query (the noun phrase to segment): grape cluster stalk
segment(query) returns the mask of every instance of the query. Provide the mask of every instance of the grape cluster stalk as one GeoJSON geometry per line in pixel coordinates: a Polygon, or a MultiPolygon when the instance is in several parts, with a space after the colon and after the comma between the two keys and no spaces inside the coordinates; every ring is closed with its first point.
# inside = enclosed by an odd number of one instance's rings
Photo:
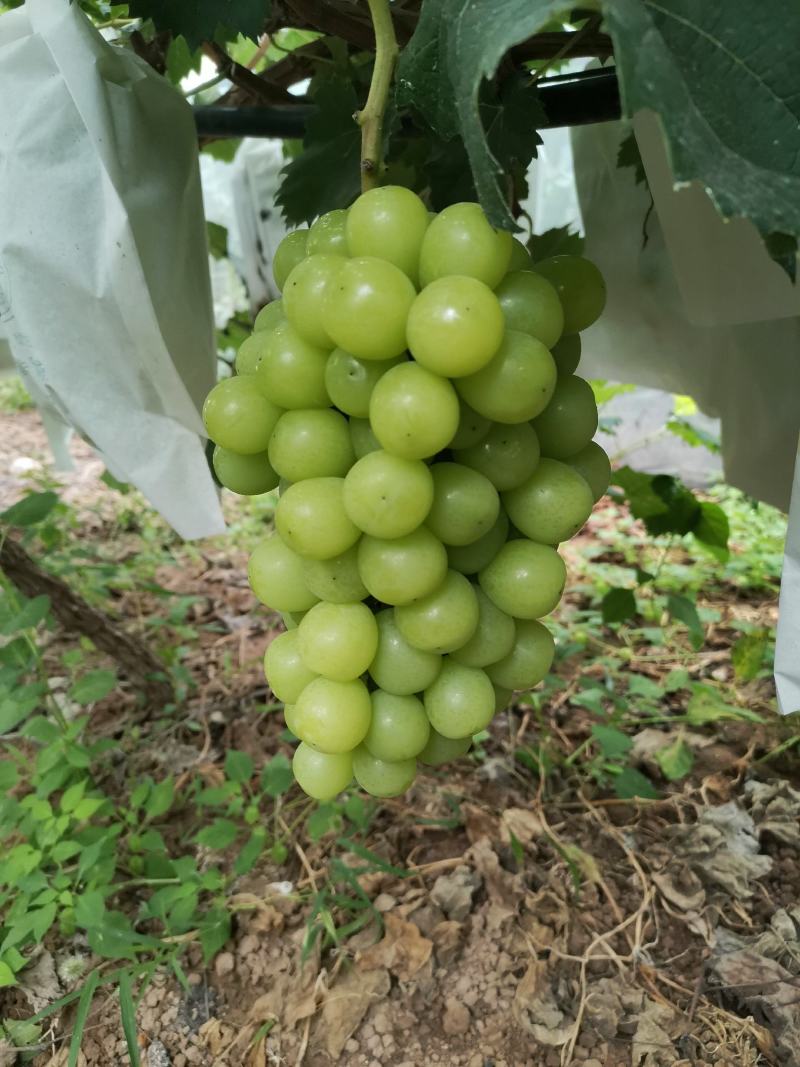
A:
{"type": "Polygon", "coordinates": [[[395,796],[410,788],[419,763],[437,766],[462,756],[514,693],[538,685],[551,667],[555,642],[541,619],[553,611],[562,595],[567,571],[556,547],[578,532],[609,483],[609,458],[593,440],[599,418],[591,386],[575,374],[581,351],[580,333],[599,317],[605,302],[605,285],[597,268],[583,257],[560,255],[535,263],[523,243],[490,225],[479,205],[461,202],[433,215],[415,193],[396,185],[364,192],[348,210],[334,210],[283,238],[272,267],[283,298],[265,306],[236,356],[235,375],[218,383],[208,395],[203,412],[219,482],[238,494],[259,494],[280,487],[273,532],[257,545],[249,561],[249,581],[258,600],[281,614],[287,629],[272,641],[264,657],[267,678],[299,743],[293,759],[294,776],[307,795],[328,800],[355,782],[375,797],[395,796]]]}

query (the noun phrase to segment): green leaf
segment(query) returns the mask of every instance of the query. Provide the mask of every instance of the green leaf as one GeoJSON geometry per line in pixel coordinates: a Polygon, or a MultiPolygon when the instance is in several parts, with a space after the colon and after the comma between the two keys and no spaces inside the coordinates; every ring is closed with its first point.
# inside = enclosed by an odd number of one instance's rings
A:
{"type": "Polygon", "coordinates": [[[630,751],[633,746],[632,740],[623,732],[613,727],[595,723],[592,727],[592,735],[600,747],[604,756],[610,759],[614,759],[623,755],[630,751]]]}
{"type": "Polygon", "coordinates": [[[219,224],[206,220],[206,224],[209,252],[215,258],[220,259],[228,257],[228,232],[227,228],[219,224]]]}
{"type": "Polygon", "coordinates": [[[704,642],[705,635],[703,626],[694,603],[685,596],[672,594],[667,599],[667,611],[671,618],[684,624],[688,629],[692,647],[696,650],[700,649],[704,642]]]}
{"type": "Polygon", "coordinates": [[[0,960],[0,987],[4,987],[11,986],[16,984],[16,980],[14,972],[5,961],[0,960]]]}
{"type": "Polygon", "coordinates": [[[205,847],[216,850],[224,849],[231,845],[238,835],[238,826],[229,819],[215,819],[210,825],[205,827],[197,834],[196,839],[199,844],[205,847]]]}
{"type": "Polygon", "coordinates": [[[87,930],[101,925],[105,914],[105,902],[102,892],[97,889],[87,890],[75,898],[75,919],[78,926],[87,930]]]}
{"type": "Polygon", "coordinates": [[[759,630],[753,633],[745,634],[738,638],[731,651],[731,658],[735,675],[738,681],[746,682],[754,679],[761,669],[763,664],[768,645],[768,630],[759,630]]]}
{"type": "Polygon", "coordinates": [[[447,69],[447,0],[424,0],[414,34],[400,55],[395,78],[397,108],[412,107],[423,114],[430,127],[444,140],[450,140],[456,136],[458,129],[453,101],[453,89],[447,69]]]}
{"type": "Polygon", "coordinates": [[[742,0],[721,7],[714,3],[690,3],[686,0],[604,0],[603,11],[613,41],[624,111],[628,117],[647,107],[659,113],[666,136],[676,184],[697,180],[707,189],[724,216],[748,216],[763,233],[800,234],[800,98],[796,87],[797,42],[800,38],[800,6],[771,0],[754,8],[742,0]]]}
{"type": "Polygon", "coordinates": [[[235,138],[221,138],[203,146],[202,151],[218,161],[228,163],[232,162],[241,143],[241,139],[235,138]]]}
{"type": "Polygon", "coordinates": [[[645,517],[647,531],[654,535],[673,533],[682,536],[693,531],[698,523],[700,515],[700,504],[691,492],[677,479],[669,475],[658,474],[652,477],[652,489],[665,505],[665,510],[661,513],[645,517]]]}
{"type": "Polygon", "coordinates": [[[174,797],[174,779],[170,776],[154,784],[144,805],[145,814],[150,819],[158,818],[170,810],[174,797]]]}
{"type": "Polygon", "coordinates": [[[90,974],[81,991],[73,1027],[68,1056],[67,1067],[77,1067],[79,1061],[84,1029],[89,1013],[94,995],[98,986],[100,978],[100,969],[95,969],[90,974]]]}
{"type": "Polygon", "coordinates": [[[728,545],[730,530],[728,518],[724,510],[718,505],[704,500],[700,505],[700,515],[699,520],[693,529],[694,537],[708,547],[721,562],[725,562],[729,556],[728,545]]]}
{"type": "Polygon", "coordinates": [[[540,234],[533,234],[527,244],[535,263],[541,260],[557,255],[565,254],[572,255],[581,255],[585,245],[585,240],[579,233],[570,231],[570,226],[566,225],[562,227],[552,228],[540,234]]]}
{"type": "Polygon", "coordinates": [[[13,634],[19,631],[33,628],[46,618],[50,609],[50,598],[46,595],[41,595],[26,601],[20,611],[4,624],[0,629],[0,633],[7,635],[13,634]]]}
{"type": "Polygon", "coordinates": [[[636,471],[626,465],[612,472],[611,483],[622,488],[634,517],[645,519],[651,516],[662,514],[668,510],[662,498],[653,490],[653,476],[636,471]]]}
{"type": "Polygon", "coordinates": [[[747,709],[728,704],[722,700],[717,691],[711,687],[695,683],[692,687],[692,695],[686,708],[686,719],[689,724],[697,726],[704,725],[710,722],[727,719],[740,719],[758,723],[764,721],[759,715],[747,709]]]}
{"type": "Polygon", "coordinates": [[[261,778],[261,786],[265,793],[274,798],[288,791],[293,781],[293,775],[290,762],[284,755],[279,753],[263,767],[261,778]]]}
{"type": "Polygon", "coordinates": [[[634,179],[636,184],[648,185],[640,150],[632,129],[620,142],[617,157],[617,168],[631,167],[634,171],[634,179]]]}
{"type": "Polygon", "coordinates": [[[42,521],[58,503],[58,495],[51,491],[31,493],[1,513],[0,520],[13,526],[24,527],[34,525],[42,521]]]}
{"type": "Polygon", "coordinates": [[[339,805],[328,803],[321,803],[309,816],[306,824],[306,828],[312,840],[317,841],[333,829],[337,831],[341,828],[342,820],[339,805]]]}
{"type": "Polygon", "coordinates": [[[191,50],[195,50],[205,41],[230,40],[241,34],[255,39],[259,37],[270,14],[271,5],[269,0],[131,0],[129,6],[130,16],[151,19],[158,30],[169,30],[174,35],[182,34],[191,50]]]}
{"type": "Polygon", "coordinates": [[[126,495],[130,493],[131,487],[129,483],[122,482],[118,479],[106,468],[99,479],[110,488],[122,495],[126,495]]]}
{"type": "Polygon", "coordinates": [[[614,790],[617,796],[623,799],[632,799],[638,797],[653,799],[659,798],[660,794],[647,777],[635,768],[626,767],[619,774],[614,776],[614,790]]]}
{"type": "Polygon", "coordinates": [[[714,454],[720,453],[721,449],[719,441],[706,431],[693,425],[684,419],[670,418],[666,425],[666,429],[692,447],[703,447],[714,454]]]}
{"type": "Polygon", "coordinates": [[[199,71],[202,59],[202,53],[199,49],[192,52],[183,35],[174,35],[168,46],[166,56],[166,74],[170,81],[176,86],[192,71],[199,71]]]}
{"type": "Polygon", "coordinates": [[[86,705],[102,699],[115,689],[117,682],[116,671],[103,669],[90,672],[78,679],[70,689],[69,694],[70,698],[79,704],[86,705]]]}
{"type": "Polygon", "coordinates": [[[130,972],[123,970],[119,978],[119,994],[120,1010],[122,1026],[131,1067],[140,1067],[140,1058],[139,1047],[137,1038],[138,1030],[136,1019],[136,1011],[132,993],[130,972]]]}
{"type": "Polygon", "coordinates": [[[239,877],[249,872],[254,866],[262,852],[266,841],[266,834],[263,828],[257,828],[239,852],[234,863],[234,874],[239,877]]]}
{"type": "Polygon", "coordinates": [[[244,752],[233,750],[228,750],[226,754],[224,766],[226,778],[232,781],[241,783],[246,782],[252,777],[254,768],[252,758],[244,752]]]}
{"type": "Polygon", "coordinates": [[[612,588],[603,598],[601,604],[602,617],[605,624],[620,622],[635,616],[638,610],[633,590],[621,588],[612,588]]]}
{"type": "Polygon", "coordinates": [[[690,773],[694,763],[694,754],[683,738],[679,735],[672,743],[656,751],[653,756],[664,776],[670,781],[681,779],[690,773]]]}
{"type": "Polygon", "coordinates": [[[88,779],[84,778],[75,783],[66,790],[63,794],[60,803],[60,808],[62,812],[67,813],[73,812],[84,795],[87,785],[90,784],[88,779]]]}
{"type": "Polygon", "coordinates": [[[199,936],[205,964],[209,962],[224,945],[230,937],[231,929],[230,915],[225,908],[215,907],[206,912],[199,925],[199,936]]]}
{"type": "Polygon", "coordinates": [[[16,764],[9,760],[0,760],[0,791],[4,794],[16,785],[19,778],[19,773],[16,764]]]}

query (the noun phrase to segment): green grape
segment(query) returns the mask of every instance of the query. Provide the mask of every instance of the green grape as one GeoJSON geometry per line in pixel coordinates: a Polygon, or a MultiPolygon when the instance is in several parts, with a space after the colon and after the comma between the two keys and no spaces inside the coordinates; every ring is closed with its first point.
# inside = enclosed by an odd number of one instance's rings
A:
{"type": "Polygon", "coordinates": [[[488,365],[476,373],[456,381],[456,388],[465,401],[481,414],[498,422],[514,424],[524,422],[538,415],[550,401],[556,384],[557,372],[550,352],[541,342],[521,331],[507,330],[501,347],[488,365]]]}
{"type": "Polygon", "coordinates": [[[416,284],[421,246],[429,221],[428,212],[420,198],[409,189],[394,184],[370,189],[361,195],[350,208],[347,223],[347,237],[351,254],[355,256],[371,256],[387,260],[401,270],[416,284]]]}
{"type": "Polygon", "coordinates": [[[491,562],[506,541],[509,527],[508,519],[502,507],[495,523],[489,531],[476,541],[466,546],[447,546],[448,566],[452,569],[467,575],[476,574],[491,562]]]}
{"type": "Polygon", "coordinates": [[[225,379],[217,383],[208,394],[203,405],[202,417],[209,437],[220,447],[242,455],[249,455],[266,451],[271,434],[281,414],[279,408],[262,394],[251,375],[225,379]]]}
{"type": "Polygon", "coordinates": [[[297,699],[293,716],[293,733],[313,748],[326,753],[338,753],[349,752],[362,741],[369,727],[371,716],[370,694],[361,680],[337,681],[319,676],[306,686],[297,699]]]}
{"type": "Polygon", "coordinates": [[[512,244],[511,257],[508,268],[508,272],[524,271],[533,269],[533,262],[531,254],[526,245],[517,238],[512,236],[512,244]]]}
{"type": "Polygon", "coordinates": [[[477,278],[492,289],[499,283],[508,268],[512,251],[512,239],[510,233],[492,228],[480,206],[475,203],[457,203],[444,208],[430,223],[422,243],[419,271],[422,285],[426,286],[436,279],[447,275],[458,274],[477,278]]]}
{"type": "Polygon", "coordinates": [[[487,364],[497,351],[502,341],[505,325],[503,312],[496,296],[483,282],[471,277],[455,274],[439,278],[427,285],[416,297],[408,314],[407,330],[408,346],[417,362],[443,377],[460,377],[474,373],[487,364]]]}
{"type": "Polygon", "coordinates": [[[426,527],[420,527],[405,536],[387,540],[364,535],[359,543],[358,552],[359,570],[362,580],[372,596],[383,603],[393,605],[404,604],[429,594],[441,584],[447,572],[447,554],[441,542],[426,527]]]}
{"type": "Polygon", "coordinates": [[[571,375],[575,373],[581,358],[581,339],[579,334],[565,334],[551,349],[551,354],[555,362],[559,376],[571,375]]]}
{"type": "Polygon", "coordinates": [[[278,421],[271,437],[268,451],[271,464],[281,476],[294,483],[308,478],[345,475],[355,459],[347,420],[343,415],[330,409],[312,409],[291,410],[284,413],[278,421]]]}
{"type": "Polygon", "coordinates": [[[459,397],[459,406],[460,412],[458,428],[448,447],[457,450],[464,449],[476,444],[487,435],[492,425],[490,420],[474,411],[459,397]]]}
{"type": "Polygon", "coordinates": [[[395,695],[404,696],[423,691],[436,677],[441,667],[441,655],[416,649],[405,640],[397,627],[392,609],[387,608],[375,615],[378,628],[378,648],[368,672],[380,689],[395,695]]]}
{"type": "Polygon", "coordinates": [[[398,696],[378,689],[371,694],[372,716],[369,730],[362,743],[373,757],[383,761],[399,761],[413,758],[426,746],[430,731],[430,725],[422,703],[416,696],[398,696]]]}
{"type": "Polygon", "coordinates": [[[478,668],[486,666],[500,660],[510,652],[515,643],[515,626],[512,618],[497,607],[481,589],[475,589],[478,601],[479,613],[477,628],[471,638],[460,648],[451,653],[450,659],[465,666],[478,668]]]}
{"type": "Polygon", "coordinates": [[[563,591],[566,579],[566,569],[563,561],[554,548],[524,539],[515,539],[506,543],[491,562],[479,573],[479,582],[482,589],[501,610],[517,619],[536,619],[548,614],[556,607],[563,591]]]}
{"type": "Polygon", "coordinates": [[[352,753],[353,774],[357,782],[368,794],[378,797],[390,797],[402,794],[411,786],[416,773],[416,760],[412,758],[393,762],[377,759],[362,745],[352,753]]]}
{"type": "Polygon", "coordinates": [[[499,686],[493,682],[493,687],[495,694],[495,714],[507,709],[513,695],[513,691],[509,689],[499,686]]]}
{"type": "Polygon", "coordinates": [[[346,234],[347,211],[343,209],[336,209],[319,216],[309,229],[306,250],[306,254],[336,254],[348,256],[349,252],[346,234]]]}
{"type": "Polygon", "coordinates": [[[443,582],[432,592],[413,601],[395,607],[395,621],[402,636],[414,647],[431,652],[448,653],[464,645],[474,633],[478,624],[479,609],[475,590],[466,577],[458,572],[448,570],[443,582]]]}
{"type": "Polygon", "coordinates": [[[350,418],[349,424],[351,439],[356,458],[360,459],[371,452],[381,450],[381,444],[373,432],[368,419],[350,418]]]}
{"type": "Polygon", "coordinates": [[[349,261],[344,256],[328,253],[311,255],[296,265],[287,279],[283,292],[284,313],[297,332],[312,345],[329,350],[336,345],[324,325],[323,309],[327,292],[333,288],[339,275],[349,261]]]}
{"type": "Polygon", "coordinates": [[[264,604],[279,612],[304,612],[317,603],[318,598],[309,590],[304,581],[302,559],[275,534],[258,543],[250,557],[248,568],[249,583],[256,597],[264,604]]]}
{"type": "Polygon", "coordinates": [[[288,409],[327,408],[330,403],[325,386],[325,368],[327,360],[327,351],[310,343],[302,337],[289,322],[284,322],[273,329],[266,337],[262,356],[256,371],[256,380],[263,395],[279,407],[288,409]]]}
{"type": "Polygon", "coordinates": [[[425,747],[419,754],[417,758],[420,763],[432,766],[437,766],[448,763],[461,757],[467,753],[472,743],[472,736],[454,739],[445,737],[431,727],[429,738],[425,747]]]}
{"type": "Polygon", "coordinates": [[[457,452],[456,457],[458,462],[481,473],[500,491],[512,489],[521,484],[534,472],[539,462],[539,443],[535,432],[528,422],[511,425],[495,424],[481,441],[457,452]]]}
{"type": "Polygon", "coordinates": [[[445,657],[439,677],[424,692],[424,706],[432,727],[441,735],[453,739],[471,737],[486,727],[493,717],[495,708],[495,693],[490,679],[483,670],[463,665],[445,657]]]}
{"type": "Polygon", "coordinates": [[[498,518],[500,504],[497,491],[488,479],[478,472],[458,463],[443,462],[433,464],[430,469],[433,482],[433,501],[425,525],[446,545],[467,545],[476,541],[490,530],[498,518]]]}
{"type": "Polygon", "coordinates": [[[305,258],[308,235],[308,229],[301,229],[287,234],[280,242],[273,257],[272,266],[273,276],[278,289],[283,290],[288,277],[297,264],[305,258]]]}
{"type": "Polygon", "coordinates": [[[562,460],[580,474],[588,483],[595,503],[605,494],[609,484],[611,475],[611,467],[609,457],[601,447],[592,440],[585,447],[575,454],[562,460]]]}
{"type": "Polygon", "coordinates": [[[385,372],[398,363],[404,361],[403,357],[382,361],[370,361],[362,360],[337,347],[328,358],[325,370],[325,383],[328,394],[333,404],[348,415],[362,419],[367,417],[369,412],[369,401],[375,385],[385,372]]]}
{"type": "Polygon", "coordinates": [[[361,580],[358,568],[357,545],[353,545],[342,554],[325,560],[307,559],[303,561],[303,571],[306,584],[311,591],[322,600],[332,603],[353,603],[364,599],[369,593],[361,580]]]}
{"type": "Polygon", "coordinates": [[[558,341],[563,331],[564,315],[557,291],[546,279],[530,270],[508,273],[495,290],[508,328],[525,332],[540,341],[549,349],[558,341]]]}
{"type": "Polygon", "coordinates": [[[406,362],[391,368],[376,384],[370,400],[369,420],[373,431],[385,450],[407,459],[423,459],[436,454],[451,441],[458,427],[460,412],[457,394],[450,382],[413,362],[406,362]]]}
{"type": "Polygon", "coordinates": [[[337,345],[359,358],[367,360],[387,360],[401,355],[406,347],[406,320],[416,294],[413,284],[401,270],[385,260],[372,257],[358,257],[347,261],[338,273],[334,282],[328,287],[323,302],[323,320],[324,328],[337,345]]]}
{"type": "Polygon", "coordinates": [[[352,757],[349,752],[330,754],[317,751],[306,744],[302,742],[296,749],[292,762],[294,776],[301,789],[309,796],[320,801],[330,801],[349,786],[353,776],[352,757]]]}
{"type": "Polygon", "coordinates": [[[594,501],[588,483],[577,471],[559,461],[543,458],[532,476],[520,486],[503,494],[503,502],[510,520],[518,530],[531,540],[545,544],[556,545],[574,536],[589,517],[594,501]]]}
{"type": "Polygon", "coordinates": [[[517,620],[516,627],[516,640],[510,652],[502,659],[485,669],[493,683],[514,690],[526,690],[536,685],[545,677],[553,661],[555,648],[552,636],[547,628],[536,620],[517,620]]]}
{"type": "Polygon", "coordinates": [[[236,375],[254,375],[263,357],[270,331],[263,331],[253,333],[242,342],[236,354],[234,363],[236,375]]]}
{"type": "Polygon", "coordinates": [[[362,603],[331,603],[321,602],[310,609],[298,627],[299,646],[303,661],[311,670],[332,680],[344,682],[357,678],[366,671],[373,659],[377,649],[378,635],[377,625],[372,611],[362,603]]]}
{"type": "Polygon", "coordinates": [[[314,559],[328,559],[342,554],[359,540],[360,532],[346,514],[343,502],[343,478],[322,477],[308,479],[290,486],[279,500],[275,514],[276,527],[286,544],[300,555],[314,559]]]}
{"type": "Polygon", "coordinates": [[[317,673],[309,669],[304,663],[300,653],[297,628],[278,635],[272,640],[267,648],[264,659],[265,675],[274,695],[285,704],[294,704],[304,688],[317,677],[317,673]]]}
{"type": "Polygon", "coordinates": [[[354,464],[345,478],[343,497],[346,512],[359,529],[374,537],[388,539],[405,536],[420,526],[427,516],[434,498],[434,479],[430,468],[423,461],[405,459],[382,450],[366,454],[354,464]]]}
{"type": "Polygon", "coordinates": [[[296,739],[297,735],[295,728],[296,726],[295,715],[295,704],[284,704],[283,714],[285,726],[294,736],[296,739]]]}
{"type": "Polygon", "coordinates": [[[254,333],[270,330],[285,320],[285,316],[282,299],[272,301],[261,308],[255,319],[253,329],[254,333]]]}
{"type": "Polygon", "coordinates": [[[551,400],[547,407],[535,420],[533,424],[539,439],[542,455],[557,459],[565,459],[583,449],[595,434],[598,424],[598,413],[593,391],[588,382],[577,376],[572,375],[559,378],[551,400]]]}
{"type": "Polygon", "coordinates": [[[241,495],[259,495],[270,491],[278,485],[278,476],[271,466],[266,452],[243,455],[215,446],[212,461],[215,473],[221,484],[230,490],[241,495]]]}
{"type": "Polygon", "coordinates": [[[594,263],[580,256],[558,255],[535,263],[534,270],[547,278],[557,291],[564,310],[564,334],[570,334],[585,330],[597,320],[602,312],[606,301],[606,285],[601,273],[594,263]]]}

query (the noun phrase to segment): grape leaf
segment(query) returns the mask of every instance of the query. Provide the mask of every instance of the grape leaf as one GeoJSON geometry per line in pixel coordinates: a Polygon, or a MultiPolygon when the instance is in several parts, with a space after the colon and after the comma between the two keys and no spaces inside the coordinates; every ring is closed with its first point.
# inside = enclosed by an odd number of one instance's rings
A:
{"type": "Polygon", "coordinates": [[[673,742],[655,752],[654,757],[662,773],[670,782],[684,777],[690,773],[694,763],[694,754],[683,738],[679,735],[673,742]]]}
{"type": "Polygon", "coordinates": [[[51,491],[30,493],[0,514],[0,520],[15,526],[25,526],[34,525],[42,521],[59,502],[58,495],[51,491]]]}
{"type": "Polygon", "coordinates": [[[397,108],[412,107],[423,115],[430,127],[445,141],[455,138],[458,129],[453,101],[453,89],[447,69],[447,0],[426,0],[422,6],[418,23],[412,38],[402,52],[397,67],[395,80],[397,108]]]}
{"type": "Polygon", "coordinates": [[[688,629],[692,647],[696,650],[702,647],[705,636],[704,629],[694,604],[686,597],[679,595],[669,595],[667,602],[667,610],[671,618],[684,624],[688,629]]]}
{"type": "Polygon", "coordinates": [[[636,184],[641,184],[647,187],[647,180],[638,144],[632,130],[620,141],[617,157],[617,168],[631,167],[634,171],[634,179],[636,184]]]}
{"type": "Polygon", "coordinates": [[[728,542],[730,532],[729,523],[726,513],[719,505],[704,501],[699,504],[700,510],[699,519],[693,530],[694,537],[705,545],[717,559],[723,562],[729,557],[728,542]]]}
{"type": "Polygon", "coordinates": [[[566,226],[551,228],[540,234],[533,234],[528,243],[528,247],[535,262],[557,255],[565,254],[574,255],[581,255],[586,241],[578,232],[571,232],[570,227],[566,226]]]}
{"type": "Polygon", "coordinates": [[[636,615],[637,609],[636,601],[633,593],[630,589],[618,588],[612,588],[603,598],[601,605],[602,616],[605,623],[620,622],[636,615]]]}
{"type": "Polygon", "coordinates": [[[176,36],[182,34],[192,52],[205,41],[234,39],[239,33],[256,39],[261,33],[271,8],[270,0],[131,0],[129,6],[130,16],[152,20],[157,29],[170,31],[176,36]]]}

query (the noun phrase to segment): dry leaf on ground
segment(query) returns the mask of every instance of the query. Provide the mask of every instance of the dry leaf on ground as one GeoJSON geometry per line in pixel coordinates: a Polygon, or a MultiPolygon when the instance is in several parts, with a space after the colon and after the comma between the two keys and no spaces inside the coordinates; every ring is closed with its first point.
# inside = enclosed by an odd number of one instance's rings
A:
{"type": "Polygon", "coordinates": [[[429,960],[433,947],[433,942],[424,937],[416,925],[388,912],[385,918],[385,935],[380,941],[361,952],[358,958],[357,967],[362,971],[384,968],[392,972],[402,981],[409,981],[429,960]]]}
{"type": "Polygon", "coordinates": [[[338,1061],[347,1040],[353,1033],[371,1006],[386,996],[391,988],[391,980],[387,970],[362,971],[358,968],[348,971],[327,993],[315,1029],[315,1039],[323,1043],[328,1054],[334,1061],[338,1061]]]}

